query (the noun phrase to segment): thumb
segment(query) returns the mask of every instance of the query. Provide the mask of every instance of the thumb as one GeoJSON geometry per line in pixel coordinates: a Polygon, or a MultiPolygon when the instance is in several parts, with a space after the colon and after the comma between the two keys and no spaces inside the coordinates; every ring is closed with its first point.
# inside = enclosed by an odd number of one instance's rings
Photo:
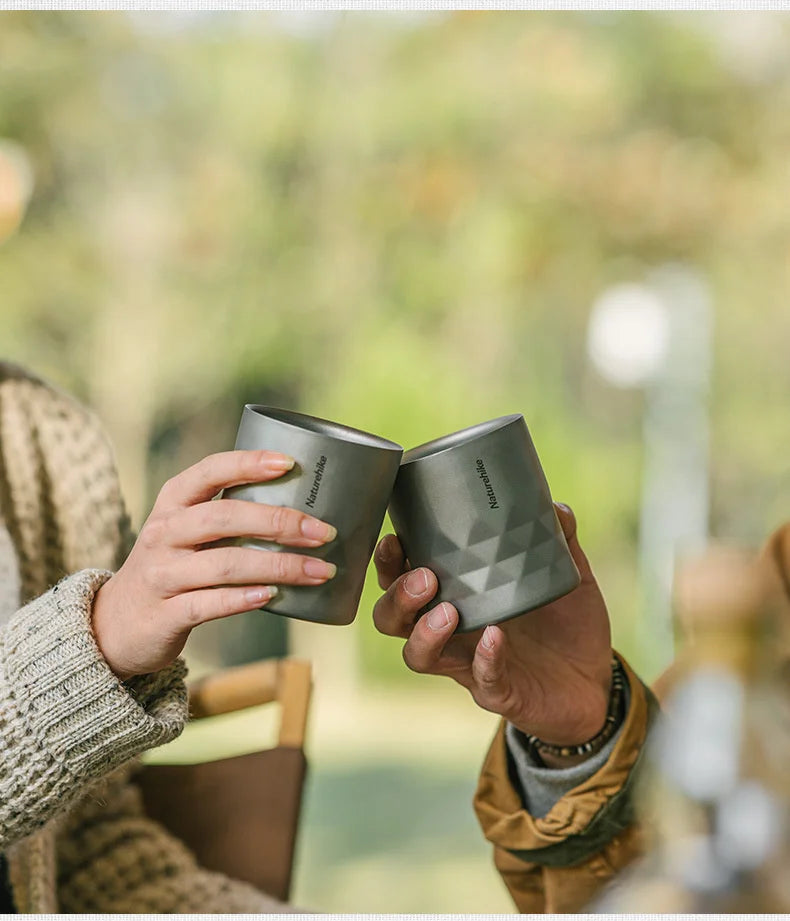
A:
{"type": "Polygon", "coordinates": [[[563,503],[555,502],[554,506],[572,557],[580,573],[583,582],[595,580],[589,561],[581,547],[578,540],[576,517],[571,508],[563,503]]]}

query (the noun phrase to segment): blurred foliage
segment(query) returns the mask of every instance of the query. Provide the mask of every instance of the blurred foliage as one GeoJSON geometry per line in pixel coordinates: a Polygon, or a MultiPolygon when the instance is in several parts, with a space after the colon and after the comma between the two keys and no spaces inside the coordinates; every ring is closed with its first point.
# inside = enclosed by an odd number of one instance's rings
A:
{"type": "MultiPolygon", "coordinates": [[[[641,458],[639,393],[615,391],[595,376],[585,358],[586,327],[591,301],[612,282],[640,280],[651,267],[675,259],[696,265],[710,279],[717,313],[713,399],[712,531],[717,537],[755,542],[787,515],[787,394],[790,387],[788,287],[790,40],[787,15],[621,13],[291,14],[164,14],[5,12],[0,15],[0,135],[25,147],[35,174],[35,190],[21,231],[0,249],[0,337],[5,355],[35,368],[93,405],[109,426],[135,517],[139,523],[163,479],[205,454],[230,447],[243,402],[276,402],[375,431],[409,446],[504,412],[525,412],[555,497],[571,504],[611,605],[617,642],[628,653],[636,604],[636,556],[641,458]]],[[[405,673],[393,643],[375,635],[367,615],[377,590],[370,584],[355,628],[364,667],[379,676],[405,673]]]]}

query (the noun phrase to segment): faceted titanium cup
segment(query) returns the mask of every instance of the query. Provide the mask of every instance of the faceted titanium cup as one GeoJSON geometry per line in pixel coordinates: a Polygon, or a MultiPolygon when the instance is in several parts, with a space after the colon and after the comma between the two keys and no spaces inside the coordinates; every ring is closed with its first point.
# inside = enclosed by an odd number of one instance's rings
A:
{"type": "Polygon", "coordinates": [[[552,501],[548,485],[522,414],[513,414],[488,421],[413,448],[404,454],[388,511],[411,567],[429,567],[438,577],[439,590],[430,607],[443,601],[451,602],[459,611],[459,632],[466,632],[517,616],[567,594],[580,584],[580,576],[571,556],[552,501]]]}
{"type": "MultiPolygon", "coordinates": [[[[259,405],[245,405],[235,444],[236,449],[269,449],[290,455],[297,462],[292,470],[274,481],[233,487],[224,491],[223,497],[248,500],[302,510],[337,527],[337,537],[323,547],[309,550],[310,555],[326,559],[338,567],[334,578],[319,586],[278,586],[279,592],[261,609],[293,618],[338,625],[351,624],[356,614],[369,561],[379,534],[403,450],[402,446],[369,433],[305,414],[259,405]]],[[[302,553],[307,551],[251,538],[243,538],[236,543],[265,551],[302,553]]]]}

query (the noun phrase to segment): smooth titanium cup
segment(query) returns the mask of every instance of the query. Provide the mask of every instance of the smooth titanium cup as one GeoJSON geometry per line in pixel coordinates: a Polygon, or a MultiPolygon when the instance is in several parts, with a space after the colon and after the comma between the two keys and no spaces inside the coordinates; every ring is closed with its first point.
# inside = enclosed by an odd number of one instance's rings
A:
{"type": "Polygon", "coordinates": [[[514,617],[563,596],[579,585],[581,578],[571,556],[550,495],[549,488],[522,414],[503,416],[413,448],[404,454],[390,503],[390,516],[411,567],[429,567],[438,577],[439,590],[430,607],[447,600],[459,610],[459,632],[466,632],[514,617]]]}
{"type": "Polygon", "coordinates": [[[328,560],[337,566],[336,577],[319,586],[279,585],[278,594],[261,609],[294,618],[330,624],[345,625],[354,620],[362,591],[367,567],[379,534],[403,451],[400,445],[369,433],[309,415],[261,405],[245,405],[235,444],[235,449],[269,449],[289,455],[297,461],[293,470],[273,481],[239,486],[224,490],[223,497],[249,500],[271,505],[292,507],[334,525],[338,533],[335,539],[321,548],[306,550],[245,537],[237,543],[264,551],[305,553],[328,560]]]}

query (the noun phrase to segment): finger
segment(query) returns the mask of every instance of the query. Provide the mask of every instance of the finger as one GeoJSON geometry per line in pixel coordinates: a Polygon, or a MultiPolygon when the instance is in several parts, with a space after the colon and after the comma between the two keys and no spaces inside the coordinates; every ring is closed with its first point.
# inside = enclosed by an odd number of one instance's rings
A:
{"type": "Polygon", "coordinates": [[[189,506],[212,499],[222,489],[241,484],[265,482],[279,477],[294,467],[294,459],[277,452],[258,450],[237,450],[210,455],[168,480],[160,491],[155,507],[159,509],[189,506]]]}
{"type": "Polygon", "coordinates": [[[586,555],[579,544],[577,530],[577,520],[571,508],[563,503],[555,502],[555,508],[572,557],[579,571],[583,581],[589,581],[594,579],[591,567],[586,555]]]}
{"type": "Polygon", "coordinates": [[[158,589],[167,597],[195,589],[227,585],[250,584],[270,584],[319,585],[325,583],[336,574],[336,565],[312,556],[250,548],[228,547],[205,549],[180,557],[163,571],[154,574],[158,589]]]}
{"type": "Polygon", "coordinates": [[[235,586],[231,587],[211,588],[181,594],[166,602],[179,629],[188,630],[202,623],[245,612],[261,607],[277,594],[277,586],[235,586]]]}
{"type": "Polygon", "coordinates": [[[403,575],[393,582],[374,607],[373,618],[376,627],[382,634],[404,638],[410,635],[416,617],[423,607],[430,602],[438,589],[438,582],[434,574],[426,568],[419,568],[403,575]]]}
{"type": "Polygon", "coordinates": [[[472,673],[475,685],[475,694],[478,704],[491,711],[505,716],[512,706],[512,687],[507,669],[506,656],[506,636],[499,626],[489,625],[484,630],[476,646],[472,663],[472,673]]]}
{"type": "Polygon", "coordinates": [[[412,670],[419,673],[430,673],[436,670],[437,666],[458,622],[457,610],[449,603],[443,602],[418,619],[403,649],[403,658],[407,666],[412,670]]]}
{"type": "Polygon", "coordinates": [[[334,539],[338,533],[333,526],[300,511],[286,507],[272,506],[244,500],[223,499],[213,502],[206,502],[172,513],[169,520],[170,542],[172,546],[191,547],[226,538],[245,536],[297,547],[318,547],[334,539]]]}
{"type": "Polygon", "coordinates": [[[374,561],[377,573],[379,587],[386,590],[405,570],[405,557],[400,543],[396,535],[388,534],[379,542],[374,554],[374,561]]]}

